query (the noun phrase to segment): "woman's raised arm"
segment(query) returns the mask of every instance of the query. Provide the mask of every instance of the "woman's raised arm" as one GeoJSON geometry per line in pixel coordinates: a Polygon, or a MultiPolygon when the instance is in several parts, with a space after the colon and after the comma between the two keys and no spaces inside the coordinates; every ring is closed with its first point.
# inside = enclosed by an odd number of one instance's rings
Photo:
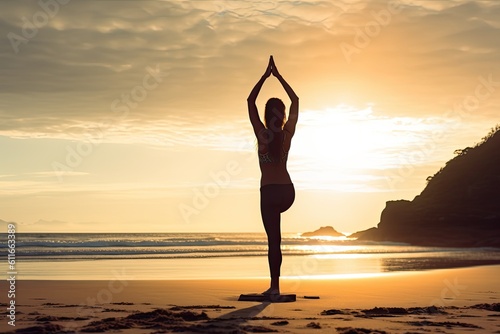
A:
{"type": "Polygon", "coordinates": [[[291,104],[288,119],[284,127],[284,129],[292,135],[294,134],[296,126],[298,120],[299,100],[298,96],[295,93],[291,87],[286,81],[280,74],[275,64],[272,55],[270,61],[271,65],[272,73],[280,82],[285,90],[291,101],[291,104]]]}
{"type": "Polygon", "coordinates": [[[258,111],[256,104],[256,100],[259,93],[265,80],[270,76],[272,71],[271,68],[271,57],[268,64],[268,65],[264,74],[256,84],[252,90],[250,94],[247,99],[248,109],[250,121],[257,137],[261,130],[265,128],[265,127],[261,120],[259,116],[258,111]]]}

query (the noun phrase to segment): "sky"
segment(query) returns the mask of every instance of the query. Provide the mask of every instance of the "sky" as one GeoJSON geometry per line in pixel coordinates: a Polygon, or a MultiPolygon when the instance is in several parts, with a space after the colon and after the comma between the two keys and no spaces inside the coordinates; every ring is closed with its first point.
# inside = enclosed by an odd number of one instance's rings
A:
{"type": "MultiPolygon", "coordinates": [[[[259,171],[255,143],[246,108],[246,97],[265,70],[269,56],[273,54],[278,69],[300,97],[299,121],[289,155],[288,168],[296,189],[295,205],[282,216],[282,232],[305,232],[328,224],[343,232],[354,232],[376,226],[387,200],[412,199],[424,189],[427,179],[454,157],[454,150],[477,144],[499,121],[500,89],[500,1],[433,0],[367,1],[242,1],[148,1],[18,0],[0,2],[0,221],[17,223],[19,232],[263,232],[259,208],[259,171]]],[[[256,102],[261,113],[267,99],[276,96],[291,104],[275,77],[268,78],[256,102]]]]}

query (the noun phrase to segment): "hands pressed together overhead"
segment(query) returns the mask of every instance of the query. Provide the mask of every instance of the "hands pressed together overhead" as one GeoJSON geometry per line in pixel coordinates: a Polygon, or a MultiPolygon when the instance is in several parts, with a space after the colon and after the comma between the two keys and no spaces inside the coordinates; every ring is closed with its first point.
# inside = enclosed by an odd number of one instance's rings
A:
{"type": "Polygon", "coordinates": [[[272,54],[269,59],[269,62],[265,72],[264,75],[265,78],[269,77],[272,73],[275,77],[279,77],[280,75],[276,66],[272,54]]]}
{"type": "Polygon", "coordinates": [[[273,57],[271,54],[265,73],[259,80],[252,90],[248,98],[246,99],[250,102],[251,107],[256,109],[255,102],[261,88],[263,84],[266,80],[271,74],[275,76],[279,81],[282,85],[292,102],[291,111],[293,111],[291,115],[298,113],[298,97],[290,86],[281,75],[278,70],[273,57]]]}

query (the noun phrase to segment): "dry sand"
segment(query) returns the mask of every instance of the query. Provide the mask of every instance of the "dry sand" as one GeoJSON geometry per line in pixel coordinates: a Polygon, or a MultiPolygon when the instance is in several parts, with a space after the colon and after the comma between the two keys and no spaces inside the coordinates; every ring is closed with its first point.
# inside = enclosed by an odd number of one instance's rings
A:
{"type": "Polygon", "coordinates": [[[8,325],[6,282],[1,282],[3,317],[0,327],[0,332],[25,333],[77,333],[100,332],[129,333],[255,333],[272,332],[295,333],[500,333],[500,266],[479,267],[386,274],[376,277],[336,279],[291,279],[282,281],[282,292],[297,294],[297,302],[285,303],[237,302],[239,294],[265,291],[267,280],[229,280],[141,281],[127,280],[126,275],[105,281],[16,281],[16,327],[8,325]],[[309,295],[321,297],[319,299],[304,299],[309,295]]]}

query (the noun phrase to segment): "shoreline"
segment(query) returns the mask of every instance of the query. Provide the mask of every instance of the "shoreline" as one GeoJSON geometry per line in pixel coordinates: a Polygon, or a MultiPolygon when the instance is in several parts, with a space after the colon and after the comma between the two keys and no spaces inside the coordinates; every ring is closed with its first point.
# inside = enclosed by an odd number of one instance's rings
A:
{"type": "MultiPolygon", "coordinates": [[[[500,275],[500,265],[451,269],[441,269],[413,272],[402,272],[366,278],[322,279],[282,279],[281,292],[297,294],[297,301],[290,303],[237,302],[238,294],[259,292],[267,289],[268,279],[156,280],[129,280],[125,275],[103,280],[78,281],[74,280],[20,280],[16,282],[16,303],[19,311],[16,315],[16,328],[9,326],[5,316],[0,325],[0,332],[36,327],[39,332],[46,328],[55,333],[67,331],[79,332],[92,329],[106,331],[125,323],[127,328],[117,328],[118,333],[155,333],[147,326],[155,326],[168,332],[178,325],[187,333],[216,331],[222,333],[234,331],[251,332],[259,326],[280,332],[307,333],[316,328],[328,333],[338,333],[340,328],[363,328],[376,329],[387,333],[422,332],[439,327],[448,332],[449,328],[459,328],[474,332],[500,330],[500,307],[500,289],[497,279],[500,275]],[[304,299],[309,295],[321,297],[319,299],[304,299]],[[173,319],[171,323],[166,322],[166,318],[173,319]],[[117,319],[114,323],[110,318],[117,319]]],[[[2,294],[0,301],[6,307],[7,295],[2,294]]],[[[6,291],[7,282],[3,280],[0,284],[2,291],[6,291]]]]}
{"type": "MultiPolygon", "coordinates": [[[[230,257],[167,259],[162,258],[146,259],[104,259],[94,260],[88,259],[44,260],[40,261],[28,260],[20,258],[16,259],[16,268],[19,273],[18,280],[105,280],[118,275],[127,275],[129,280],[175,280],[198,279],[230,279],[265,278],[269,276],[267,260],[266,256],[234,256],[230,257]]],[[[490,258],[487,253],[482,254],[482,259],[479,255],[461,254],[432,253],[422,254],[380,254],[337,254],[284,256],[281,272],[283,278],[290,279],[333,279],[345,277],[369,277],[393,273],[416,272],[432,270],[475,267],[489,265],[500,265],[497,252],[490,258]]],[[[0,264],[0,270],[7,272],[7,262],[0,264]]]]}

